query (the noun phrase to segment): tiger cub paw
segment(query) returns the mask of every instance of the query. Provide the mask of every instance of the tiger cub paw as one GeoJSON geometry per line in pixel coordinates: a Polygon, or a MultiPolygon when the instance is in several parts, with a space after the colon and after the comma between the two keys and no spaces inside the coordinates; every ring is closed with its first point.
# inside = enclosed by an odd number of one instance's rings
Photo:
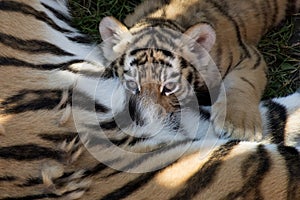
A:
{"type": "Polygon", "coordinates": [[[229,105],[221,101],[217,101],[212,107],[211,121],[213,125],[215,132],[219,137],[224,138],[228,138],[244,140],[251,141],[260,141],[262,138],[262,122],[259,109],[257,105],[253,104],[254,105],[249,105],[243,104],[243,105],[236,103],[229,105]]]}

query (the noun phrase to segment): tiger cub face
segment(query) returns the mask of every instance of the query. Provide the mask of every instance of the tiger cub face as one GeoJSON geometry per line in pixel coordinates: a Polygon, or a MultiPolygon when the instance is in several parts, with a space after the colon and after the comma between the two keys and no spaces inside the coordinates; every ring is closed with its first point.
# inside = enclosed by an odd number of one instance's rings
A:
{"type": "Polygon", "coordinates": [[[181,106],[185,105],[195,98],[196,93],[202,88],[206,88],[216,82],[216,76],[218,70],[213,64],[208,53],[215,41],[215,35],[213,29],[207,24],[196,25],[183,33],[181,31],[172,29],[170,26],[150,26],[143,24],[135,26],[129,30],[122,24],[112,17],[106,17],[100,23],[100,33],[103,40],[102,44],[104,55],[111,63],[110,66],[121,81],[127,91],[139,99],[143,99],[141,103],[148,104],[156,104],[163,108],[166,113],[174,112],[178,110],[181,106]]]}

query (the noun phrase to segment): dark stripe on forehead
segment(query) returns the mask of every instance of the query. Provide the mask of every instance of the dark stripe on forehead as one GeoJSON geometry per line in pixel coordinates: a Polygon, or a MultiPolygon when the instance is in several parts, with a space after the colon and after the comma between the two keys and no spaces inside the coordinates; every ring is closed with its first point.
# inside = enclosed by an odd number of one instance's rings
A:
{"type": "Polygon", "coordinates": [[[180,65],[182,69],[184,68],[188,68],[186,67],[190,66],[190,64],[187,60],[182,57],[180,57],[180,65]]]}
{"type": "Polygon", "coordinates": [[[23,3],[21,3],[13,1],[1,1],[0,4],[0,10],[6,11],[15,12],[21,13],[25,15],[29,15],[34,17],[38,20],[47,24],[60,32],[71,33],[71,31],[66,29],[62,28],[55,23],[51,18],[47,16],[44,12],[35,10],[35,9],[23,3]]]}
{"type": "Polygon", "coordinates": [[[146,47],[157,47],[158,41],[165,43],[172,47],[176,46],[175,45],[173,39],[176,38],[180,37],[178,33],[176,35],[176,32],[169,29],[163,29],[159,30],[153,29],[146,28],[142,29],[131,34],[136,35],[136,36],[133,41],[133,43],[136,43],[142,40],[148,40],[146,44],[146,47]]]}
{"type": "Polygon", "coordinates": [[[25,51],[31,53],[47,53],[62,56],[73,56],[74,54],[68,52],[60,48],[53,44],[49,43],[45,41],[35,40],[25,40],[2,33],[0,33],[0,42],[14,49],[25,51]]]}
{"type": "Polygon", "coordinates": [[[141,49],[136,49],[131,51],[130,54],[131,56],[135,55],[140,52],[142,51],[146,51],[150,50],[151,52],[151,50],[160,52],[162,53],[167,57],[175,58],[174,54],[171,52],[167,50],[156,48],[139,48],[141,49]]]}

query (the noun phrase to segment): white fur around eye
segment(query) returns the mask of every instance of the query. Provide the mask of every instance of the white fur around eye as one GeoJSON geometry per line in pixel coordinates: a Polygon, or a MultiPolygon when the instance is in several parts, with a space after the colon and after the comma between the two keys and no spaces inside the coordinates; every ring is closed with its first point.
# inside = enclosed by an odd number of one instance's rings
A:
{"type": "Polygon", "coordinates": [[[126,81],[126,88],[132,91],[136,91],[138,88],[138,84],[134,81],[126,81]]]}

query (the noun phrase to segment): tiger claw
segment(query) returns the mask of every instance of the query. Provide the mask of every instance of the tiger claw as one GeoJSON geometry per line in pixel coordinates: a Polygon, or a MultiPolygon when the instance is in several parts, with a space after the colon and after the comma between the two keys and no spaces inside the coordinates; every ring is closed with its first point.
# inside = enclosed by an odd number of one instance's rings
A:
{"type": "Polygon", "coordinates": [[[218,137],[223,138],[227,138],[244,140],[251,141],[260,141],[262,138],[262,122],[260,116],[259,110],[253,106],[252,109],[238,110],[239,106],[229,105],[223,106],[222,102],[214,105],[213,112],[211,117],[211,121],[213,125],[215,133],[218,137]]]}

